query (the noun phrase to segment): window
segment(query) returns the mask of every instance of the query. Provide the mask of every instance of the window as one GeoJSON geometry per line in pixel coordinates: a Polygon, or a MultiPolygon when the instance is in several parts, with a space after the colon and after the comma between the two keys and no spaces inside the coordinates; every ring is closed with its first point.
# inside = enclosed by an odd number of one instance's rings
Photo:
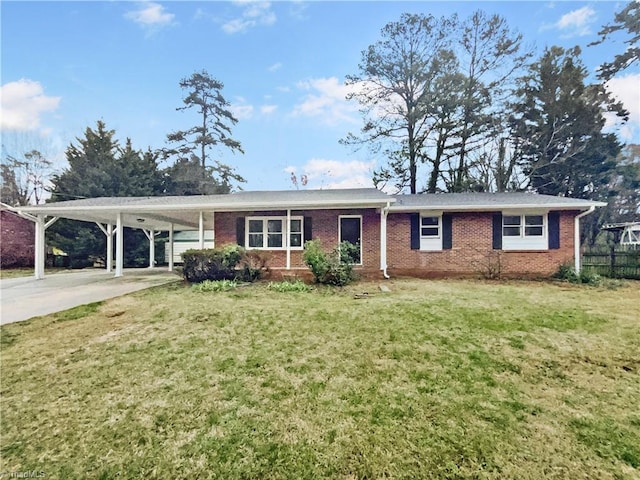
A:
{"type": "Polygon", "coordinates": [[[421,219],[421,230],[420,230],[422,238],[440,238],[440,216],[422,216],[421,219]]]}
{"type": "MultiPolygon", "coordinates": [[[[249,217],[246,219],[247,225],[247,238],[246,244],[248,248],[257,249],[286,249],[285,241],[287,233],[286,229],[287,217],[249,217]]],[[[291,217],[291,221],[289,229],[289,238],[291,249],[301,249],[303,245],[303,221],[302,217],[291,217]]]]}
{"type": "Polygon", "coordinates": [[[290,230],[290,246],[293,248],[302,248],[303,244],[303,223],[302,219],[291,219],[290,230]]]}
{"type": "Polygon", "coordinates": [[[283,248],[283,221],[279,219],[270,219],[266,220],[267,228],[267,248],[283,248]]]}
{"type": "Polygon", "coordinates": [[[536,213],[522,214],[514,212],[503,213],[502,220],[502,249],[507,250],[547,250],[549,247],[548,234],[548,214],[536,213]]]}
{"type": "Polygon", "coordinates": [[[503,215],[503,237],[544,237],[544,215],[503,215]]]}
{"type": "Polygon", "coordinates": [[[443,235],[444,231],[443,224],[443,217],[441,212],[436,212],[431,211],[427,212],[423,212],[418,216],[416,213],[415,227],[412,226],[412,248],[424,251],[439,251],[443,250],[443,235]]]}

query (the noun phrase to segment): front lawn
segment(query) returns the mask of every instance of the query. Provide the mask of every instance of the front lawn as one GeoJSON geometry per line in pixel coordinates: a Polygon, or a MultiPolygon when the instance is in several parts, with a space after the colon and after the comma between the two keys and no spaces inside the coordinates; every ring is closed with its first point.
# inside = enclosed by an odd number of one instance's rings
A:
{"type": "Polygon", "coordinates": [[[310,292],[282,291],[260,284],[219,292],[199,292],[182,285],[165,286],[1,328],[0,472],[41,472],[49,478],[85,478],[348,479],[401,478],[517,479],[640,478],[640,288],[637,282],[610,289],[556,283],[393,280],[385,283],[392,291],[381,293],[377,283],[359,283],[342,290],[318,288],[310,292]]]}

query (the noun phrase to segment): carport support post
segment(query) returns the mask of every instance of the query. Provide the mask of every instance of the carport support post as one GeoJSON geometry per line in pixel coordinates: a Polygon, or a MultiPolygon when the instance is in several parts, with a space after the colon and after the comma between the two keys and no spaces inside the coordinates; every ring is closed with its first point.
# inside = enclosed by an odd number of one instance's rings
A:
{"type": "Polygon", "coordinates": [[[173,247],[174,247],[173,237],[174,231],[174,227],[173,223],[170,224],[168,244],[169,254],[168,265],[168,269],[170,272],[173,271],[174,267],[174,251],[173,247]]]}
{"type": "Polygon", "coordinates": [[[203,211],[199,211],[199,249],[204,249],[204,218],[203,211]]]}
{"type": "Polygon", "coordinates": [[[143,229],[143,233],[144,232],[149,241],[149,268],[153,268],[155,263],[155,230],[152,229],[148,231],[143,229]]]}
{"type": "Polygon", "coordinates": [[[107,241],[106,252],[106,270],[109,274],[112,270],[113,266],[113,224],[109,223],[107,226],[106,243],[107,241]]]}
{"type": "Polygon", "coordinates": [[[95,222],[96,224],[105,235],[106,237],[106,270],[108,273],[112,271],[113,253],[113,244],[112,240],[113,236],[113,225],[108,223],[105,229],[101,223],[95,222]]]}
{"type": "Polygon", "coordinates": [[[119,277],[123,276],[123,259],[124,249],[123,234],[122,213],[118,212],[117,216],[116,227],[117,232],[116,235],[116,260],[115,277],[119,277]]]}
{"type": "Polygon", "coordinates": [[[37,215],[35,219],[35,232],[34,271],[35,279],[39,280],[44,278],[45,273],[45,217],[42,215],[37,215]]]}

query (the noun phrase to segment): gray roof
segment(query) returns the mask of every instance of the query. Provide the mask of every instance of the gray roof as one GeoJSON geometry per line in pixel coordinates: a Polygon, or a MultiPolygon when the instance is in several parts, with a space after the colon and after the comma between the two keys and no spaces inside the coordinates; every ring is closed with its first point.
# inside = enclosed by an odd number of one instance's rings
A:
{"type": "Polygon", "coordinates": [[[482,211],[515,208],[581,209],[605,205],[600,202],[525,193],[475,193],[400,195],[392,196],[373,188],[358,189],[299,190],[279,191],[244,191],[228,194],[201,196],[126,197],[102,197],[56,202],[33,206],[17,207],[18,211],[26,214],[68,218],[105,224],[115,224],[118,212],[122,215],[123,226],[161,230],[168,230],[172,224],[175,230],[198,229],[201,214],[205,225],[213,225],[213,212],[232,211],[299,210],[353,208],[380,208],[389,205],[392,211],[440,210],[455,211],[482,211]]]}
{"type": "Polygon", "coordinates": [[[509,209],[538,209],[542,208],[558,210],[563,209],[587,209],[593,206],[605,206],[605,203],[595,201],[522,192],[507,192],[503,193],[449,193],[429,194],[395,195],[396,202],[391,206],[390,211],[415,211],[416,209],[452,211],[487,211],[509,209]]]}

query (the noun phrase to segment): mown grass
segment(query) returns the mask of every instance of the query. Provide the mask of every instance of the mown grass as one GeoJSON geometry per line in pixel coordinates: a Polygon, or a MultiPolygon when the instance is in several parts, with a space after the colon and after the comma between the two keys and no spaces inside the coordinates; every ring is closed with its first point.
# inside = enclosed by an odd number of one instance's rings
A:
{"type": "Polygon", "coordinates": [[[78,310],[2,327],[1,471],[43,471],[50,478],[310,478],[407,478],[516,479],[638,478],[640,474],[640,332],[640,288],[634,282],[612,289],[546,283],[396,280],[386,283],[392,292],[382,294],[374,283],[362,283],[340,290],[317,288],[310,292],[279,292],[263,284],[225,292],[201,293],[180,285],[159,287],[78,310]]]}

